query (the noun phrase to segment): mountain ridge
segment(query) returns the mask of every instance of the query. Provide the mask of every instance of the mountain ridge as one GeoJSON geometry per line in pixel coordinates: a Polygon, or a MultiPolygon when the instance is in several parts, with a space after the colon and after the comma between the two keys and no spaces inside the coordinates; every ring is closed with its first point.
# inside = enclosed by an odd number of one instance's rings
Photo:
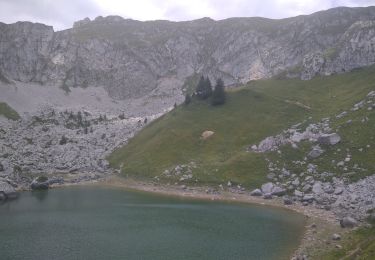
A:
{"type": "Polygon", "coordinates": [[[87,18],[76,22],[73,28],[55,32],[52,27],[38,23],[22,22],[7,25],[0,22],[0,31],[3,36],[0,45],[0,71],[9,79],[17,81],[56,85],[66,88],[96,86],[104,87],[111,96],[119,99],[141,97],[155,90],[167,95],[172,87],[180,90],[188,78],[195,74],[204,74],[213,79],[222,77],[226,85],[242,84],[252,80],[272,77],[277,75],[310,79],[317,75],[329,75],[343,72],[375,63],[375,7],[355,8],[340,7],[307,15],[281,19],[272,19],[259,17],[239,18],[230,18],[217,21],[207,18],[190,21],[174,22],[162,20],[144,22],[122,18],[118,16],[98,17],[91,21],[87,18]]]}

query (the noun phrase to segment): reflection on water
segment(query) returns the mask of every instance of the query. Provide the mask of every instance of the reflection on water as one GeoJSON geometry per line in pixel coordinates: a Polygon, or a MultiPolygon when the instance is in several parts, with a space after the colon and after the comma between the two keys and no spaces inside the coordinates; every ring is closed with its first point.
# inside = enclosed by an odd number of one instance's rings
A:
{"type": "Polygon", "coordinates": [[[42,201],[46,199],[48,195],[48,190],[39,190],[41,191],[36,190],[38,191],[33,191],[31,192],[32,196],[33,197],[39,200],[40,201],[42,201]]]}

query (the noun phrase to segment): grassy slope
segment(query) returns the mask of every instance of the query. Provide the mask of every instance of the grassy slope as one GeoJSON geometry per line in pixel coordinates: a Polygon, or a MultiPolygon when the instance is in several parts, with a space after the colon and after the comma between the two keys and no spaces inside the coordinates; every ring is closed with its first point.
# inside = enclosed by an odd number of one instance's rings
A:
{"type": "MultiPolygon", "coordinates": [[[[248,187],[255,187],[264,182],[267,169],[266,165],[265,156],[276,156],[272,153],[264,155],[244,151],[248,145],[255,144],[270,135],[274,135],[296,123],[311,117],[310,121],[315,122],[326,116],[332,116],[350,108],[354,104],[364,98],[368,92],[375,89],[375,67],[349,73],[327,77],[319,77],[310,81],[292,80],[264,80],[252,82],[240,90],[228,92],[228,103],[220,107],[212,107],[204,103],[195,101],[187,107],[181,106],[154,122],[144,129],[124,147],[117,150],[109,158],[112,167],[122,167],[122,173],[135,177],[152,177],[162,175],[163,171],[179,164],[186,164],[193,161],[199,166],[193,172],[194,178],[198,179],[199,183],[214,184],[225,183],[229,180],[240,183],[248,187]],[[213,137],[205,141],[200,139],[200,134],[207,129],[216,132],[213,137]],[[292,102],[299,102],[312,108],[308,109],[292,102]]],[[[362,126],[353,123],[353,130],[346,130],[349,136],[353,132],[358,132],[358,142],[363,142],[362,126]]],[[[365,129],[368,137],[375,128],[373,124],[365,129]]],[[[289,153],[292,158],[300,155],[289,153]]],[[[340,124],[339,121],[332,124],[340,124]]]]}
{"type": "Polygon", "coordinates": [[[320,256],[315,259],[329,260],[333,260],[337,259],[348,260],[354,259],[359,260],[366,260],[375,259],[375,226],[369,228],[365,228],[363,227],[351,232],[345,236],[342,242],[343,249],[337,249],[327,252],[320,256]]]}
{"type": "Polygon", "coordinates": [[[18,113],[14,110],[6,103],[0,102],[0,115],[2,115],[7,118],[13,120],[18,120],[20,117],[18,113]]]}

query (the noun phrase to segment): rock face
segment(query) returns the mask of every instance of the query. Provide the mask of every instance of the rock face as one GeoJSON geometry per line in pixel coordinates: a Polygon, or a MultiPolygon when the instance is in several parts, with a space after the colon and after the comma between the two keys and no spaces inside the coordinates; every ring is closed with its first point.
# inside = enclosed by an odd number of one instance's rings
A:
{"type": "Polygon", "coordinates": [[[222,77],[226,85],[242,83],[255,79],[270,77],[281,73],[285,76],[309,79],[317,75],[326,75],[347,71],[355,68],[369,65],[375,63],[375,6],[366,8],[337,8],[309,15],[279,20],[260,18],[234,18],[218,21],[207,18],[185,22],[174,22],[164,21],[142,22],[126,19],[117,16],[99,17],[92,21],[87,18],[74,24],[72,29],[55,32],[51,26],[26,22],[19,22],[9,25],[0,23],[0,73],[10,80],[41,83],[48,85],[58,85],[66,89],[74,87],[103,86],[113,98],[140,97],[154,90],[162,87],[164,83],[176,78],[181,82],[199,73],[207,75],[212,79],[222,77]]]}

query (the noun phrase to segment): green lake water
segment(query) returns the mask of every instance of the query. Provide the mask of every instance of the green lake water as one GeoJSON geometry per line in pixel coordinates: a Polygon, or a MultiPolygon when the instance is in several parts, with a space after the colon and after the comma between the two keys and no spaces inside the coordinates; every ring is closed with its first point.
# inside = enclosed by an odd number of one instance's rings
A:
{"type": "Polygon", "coordinates": [[[138,192],[131,192],[120,189],[89,187],[73,187],[40,192],[24,192],[17,200],[0,205],[0,259],[33,259],[37,260],[48,259],[104,259],[108,260],[117,259],[227,259],[287,259],[298,245],[303,232],[305,221],[303,216],[284,210],[251,205],[183,199],[155,195],[138,192]]]}

